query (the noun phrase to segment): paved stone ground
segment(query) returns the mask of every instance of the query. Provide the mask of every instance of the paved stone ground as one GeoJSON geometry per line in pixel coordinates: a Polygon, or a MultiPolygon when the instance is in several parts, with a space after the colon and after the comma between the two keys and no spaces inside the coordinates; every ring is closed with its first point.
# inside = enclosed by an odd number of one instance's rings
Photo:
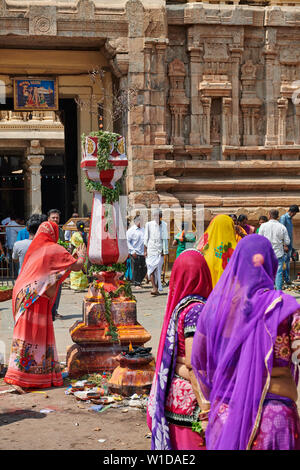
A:
{"type": "MultiPolygon", "coordinates": [[[[49,389],[42,392],[33,392],[22,395],[11,393],[1,394],[6,387],[1,378],[0,381],[0,450],[51,450],[56,449],[63,450],[150,450],[151,441],[144,411],[130,409],[125,413],[120,409],[110,409],[101,414],[89,410],[90,404],[79,402],[73,396],[64,394],[69,383],[66,380],[63,387],[49,389]],[[55,410],[47,415],[39,412],[45,408],[55,410]]],[[[144,286],[141,290],[132,289],[137,299],[138,321],[151,333],[152,339],[145,345],[153,347],[153,353],[156,357],[167,297],[168,288],[166,286],[162,295],[157,297],[150,296],[150,286],[144,286]]],[[[68,328],[77,320],[81,319],[83,293],[75,293],[67,288],[63,288],[59,311],[63,318],[54,321],[57,348],[60,361],[65,361],[67,347],[72,344],[68,328]]],[[[6,349],[6,363],[9,357],[13,328],[11,301],[0,303],[0,352],[6,349]]],[[[300,293],[289,292],[300,301],[300,293]]],[[[300,408],[300,399],[297,406],[300,408]]],[[[298,391],[300,397],[300,387],[298,391]]]]}
{"type": "MultiPolygon", "coordinates": [[[[142,285],[141,291],[133,288],[133,292],[137,300],[137,321],[152,335],[152,339],[145,346],[153,348],[152,353],[156,355],[163,319],[167,297],[168,288],[164,286],[164,292],[158,297],[150,295],[151,290],[150,285],[142,285]]],[[[85,293],[77,293],[66,287],[63,287],[59,308],[59,313],[64,317],[61,319],[56,319],[54,323],[57,350],[60,361],[65,361],[67,348],[68,346],[73,344],[69,332],[69,328],[78,320],[82,320],[82,303],[85,293]]],[[[12,300],[0,303],[0,340],[5,344],[6,358],[8,360],[12,340],[13,328],[13,321],[11,303],[12,300]]]]}
{"type": "MultiPolygon", "coordinates": [[[[69,383],[65,380],[64,387],[47,389],[41,393],[32,392],[22,395],[11,393],[1,394],[7,386],[0,380],[0,450],[116,450],[150,450],[151,441],[144,411],[129,408],[126,413],[120,409],[110,409],[101,414],[88,410],[92,404],[76,401],[74,396],[64,394],[69,383]],[[47,415],[39,412],[45,408],[55,410],[47,415]],[[98,442],[102,438],[106,442],[98,442]]],[[[165,287],[162,295],[153,298],[150,293],[150,285],[143,286],[141,290],[132,289],[137,299],[137,320],[151,333],[152,338],[145,346],[153,348],[152,352],[156,356],[165,308],[168,287],[165,287]]],[[[82,302],[84,293],[76,293],[67,288],[63,288],[59,309],[62,319],[57,319],[54,323],[57,351],[61,362],[65,361],[67,348],[72,342],[69,333],[69,328],[76,321],[82,319],[82,302]]],[[[11,301],[0,303],[0,351],[6,350],[5,358],[7,363],[10,351],[13,331],[13,325],[11,301]]]]}

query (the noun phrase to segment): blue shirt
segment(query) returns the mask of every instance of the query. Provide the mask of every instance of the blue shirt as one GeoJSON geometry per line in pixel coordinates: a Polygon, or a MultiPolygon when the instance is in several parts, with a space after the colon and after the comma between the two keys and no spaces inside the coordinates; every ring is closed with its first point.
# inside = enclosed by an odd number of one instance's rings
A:
{"type": "Polygon", "coordinates": [[[288,213],[282,215],[279,220],[281,224],[283,224],[287,229],[290,240],[289,250],[290,249],[292,249],[293,245],[293,226],[292,219],[288,213]]]}
{"type": "Polygon", "coordinates": [[[26,227],[24,228],[18,232],[17,241],[26,240],[24,239],[29,239],[29,232],[28,232],[26,227]]]}

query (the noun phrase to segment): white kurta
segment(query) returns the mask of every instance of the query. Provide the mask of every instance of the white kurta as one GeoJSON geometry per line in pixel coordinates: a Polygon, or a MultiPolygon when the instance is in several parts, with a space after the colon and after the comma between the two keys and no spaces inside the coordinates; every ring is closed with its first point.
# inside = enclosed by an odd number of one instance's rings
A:
{"type": "Polygon", "coordinates": [[[144,244],[147,248],[147,255],[146,259],[147,271],[148,278],[153,272],[155,277],[155,282],[160,292],[163,290],[161,282],[161,275],[164,259],[163,255],[168,254],[168,239],[167,224],[163,221],[159,225],[155,220],[150,222],[146,223],[145,227],[144,244]]]}

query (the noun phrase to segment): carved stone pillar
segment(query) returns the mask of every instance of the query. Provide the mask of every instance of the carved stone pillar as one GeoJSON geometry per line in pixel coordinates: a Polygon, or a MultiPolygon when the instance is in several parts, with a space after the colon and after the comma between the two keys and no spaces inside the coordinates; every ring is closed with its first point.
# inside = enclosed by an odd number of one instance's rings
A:
{"type": "Polygon", "coordinates": [[[266,80],[266,94],[265,98],[266,108],[266,128],[265,145],[272,146],[277,144],[278,138],[275,134],[275,109],[276,103],[274,95],[274,71],[275,59],[277,54],[276,47],[276,32],[275,28],[268,28],[266,32],[266,43],[264,52],[265,56],[266,80]]]}
{"type": "Polygon", "coordinates": [[[204,136],[205,144],[210,145],[210,123],[211,103],[211,98],[209,97],[202,97],[201,100],[203,107],[203,132],[204,136]]]}
{"type": "Polygon", "coordinates": [[[178,59],[175,59],[169,66],[169,75],[171,84],[170,91],[170,97],[168,102],[170,106],[172,123],[171,138],[171,144],[183,146],[184,144],[184,118],[187,113],[188,109],[189,99],[186,97],[185,92],[184,82],[186,73],[185,70],[184,63],[178,59]]]}
{"type": "Polygon", "coordinates": [[[165,83],[165,79],[166,71],[165,69],[167,40],[162,40],[156,44],[157,63],[156,72],[157,84],[159,91],[154,92],[159,95],[158,98],[160,103],[160,106],[157,105],[157,129],[155,133],[154,142],[157,145],[167,145],[166,122],[166,106],[165,83]]]}
{"type": "Polygon", "coordinates": [[[295,133],[295,143],[298,145],[300,145],[300,104],[296,104],[295,107],[295,128],[296,126],[295,133]]]}
{"type": "Polygon", "coordinates": [[[232,127],[231,144],[237,146],[241,145],[240,144],[239,115],[240,99],[240,90],[239,71],[242,52],[243,48],[237,44],[234,44],[230,46],[232,61],[232,74],[231,78],[232,84],[232,127]]]}
{"type": "Polygon", "coordinates": [[[199,91],[198,90],[200,79],[200,53],[202,49],[200,46],[196,47],[192,46],[189,47],[190,59],[190,66],[191,88],[191,118],[190,126],[191,124],[190,139],[190,145],[198,145],[203,143],[203,138],[202,131],[200,125],[200,104],[198,96],[199,91]]]}
{"type": "Polygon", "coordinates": [[[41,182],[41,176],[40,172],[41,168],[41,164],[44,159],[44,148],[40,144],[39,140],[31,140],[30,146],[27,150],[26,155],[27,179],[27,194],[28,200],[26,205],[28,210],[29,214],[42,212],[42,205],[41,182]]]}
{"type": "Polygon", "coordinates": [[[232,103],[232,99],[227,97],[223,97],[222,102],[222,145],[229,145],[230,141],[231,129],[231,115],[232,103]]]}
{"type": "Polygon", "coordinates": [[[286,145],[286,118],[288,106],[288,100],[282,97],[277,100],[278,106],[279,121],[278,124],[278,145],[286,145]]]}
{"type": "Polygon", "coordinates": [[[154,50],[152,42],[145,42],[144,47],[144,65],[145,69],[144,80],[145,81],[144,85],[145,89],[144,94],[144,112],[145,134],[145,144],[150,146],[151,142],[151,58],[154,50]]]}

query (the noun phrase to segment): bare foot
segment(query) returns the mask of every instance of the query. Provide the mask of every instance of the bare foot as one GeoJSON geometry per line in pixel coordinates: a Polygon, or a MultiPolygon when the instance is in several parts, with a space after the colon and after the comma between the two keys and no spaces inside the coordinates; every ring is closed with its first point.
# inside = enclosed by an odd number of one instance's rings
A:
{"type": "Polygon", "coordinates": [[[26,394],[27,392],[27,390],[17,385],[12,385],[12,387],[18,392],[16,393],[22,394],[26,394]]]}

